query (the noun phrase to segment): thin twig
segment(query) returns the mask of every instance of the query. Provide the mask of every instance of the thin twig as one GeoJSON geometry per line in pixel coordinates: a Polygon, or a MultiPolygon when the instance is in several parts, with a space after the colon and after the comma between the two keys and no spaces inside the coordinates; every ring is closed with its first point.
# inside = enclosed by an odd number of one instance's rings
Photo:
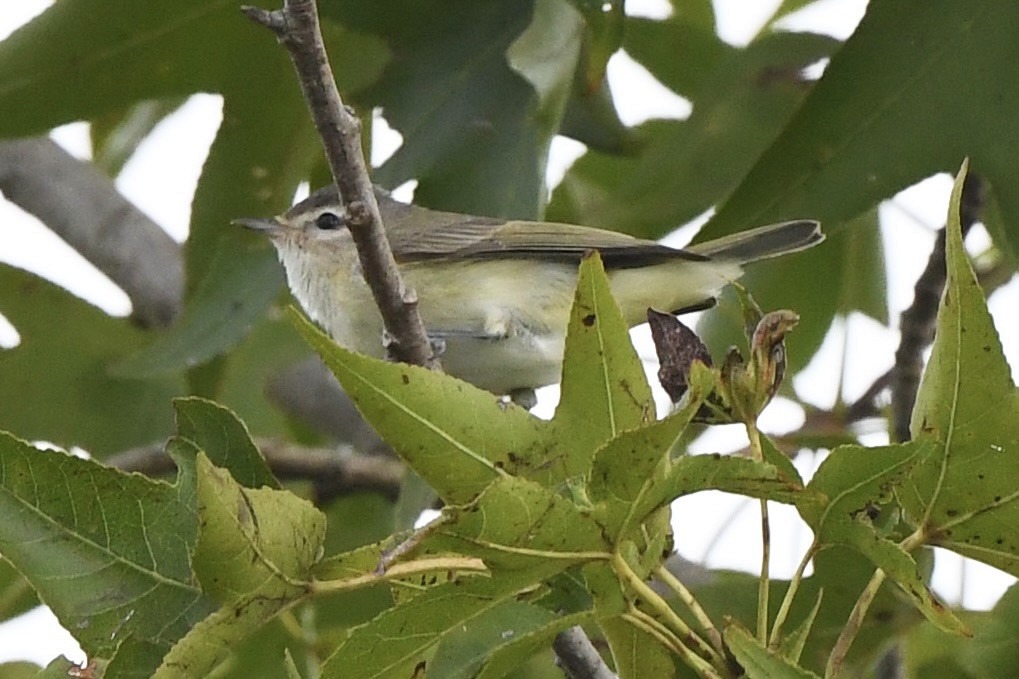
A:
{"type": "Polygon", "coordinates": [[[133,318],[146,327],[166,327],[181,311],[183,296],[183,263],[180,246],[166,232],[119,193],[112,180],[93,165],[78,160],[48,138],[43,137],[0,142],[0,189],[6,198],[37,218],[107,276],[127,294],[133,306],[133,318]]]}
{"type": "Polygon", "coordinates": [[[351,110],[344,106],[336,87],[321,34],[315,0],[285,0],[284,9],[268,11],[252,7],[242,7],[242,11],[254,21],[270,29],[287,49],[293,63],[310,112],[322,140],[333,177],[347,211],[345,218],[355,244],[364,276],[378,307],[390,340],[389,351],[397,360],[436,369],[440,366],[429,342],[418,312],[416,294],[404,285],[387,239],[361,145],[360,123],[351,110]]]}
{"type": "MultiPolygon", "coordinates": [[[[757,621],[757,638],[763,644],[767,644],[768,636],[768,616],[770,589],[770,524],[768,511],[767,500],[759,499],[761,521],[762,555],[759,582],[757,621]]],[[[756,424],[753,420],[748,420],[745,424],[751,448],[752,458],[760,462],[764,462],[763,451],[759,431],[756,424]]]]}

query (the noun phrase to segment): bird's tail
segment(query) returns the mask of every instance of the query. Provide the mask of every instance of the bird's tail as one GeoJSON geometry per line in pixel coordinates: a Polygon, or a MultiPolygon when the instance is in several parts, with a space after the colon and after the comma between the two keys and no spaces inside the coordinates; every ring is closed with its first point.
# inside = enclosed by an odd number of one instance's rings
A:
{"type": "Polygon", "coordinates": [[[715,259],[734,261],[741,264],[794,252],[811,247],[823,241],[824,237],[818,222],[810,220],[797,220],[764,226],[730,235],[703,243],[687,246],[686,250],[715,259]]]}

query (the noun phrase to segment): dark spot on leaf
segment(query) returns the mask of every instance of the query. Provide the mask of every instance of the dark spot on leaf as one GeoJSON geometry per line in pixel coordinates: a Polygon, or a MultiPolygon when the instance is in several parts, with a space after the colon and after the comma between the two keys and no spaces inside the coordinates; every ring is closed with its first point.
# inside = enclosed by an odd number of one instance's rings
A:
{"type": "Polygon", "coordinates": [[[1002,499],[1000,495],[996,495],[994,498],[994,502],[998,504],[1001,500],[1002,499]]]}
{"type": "Polygon", "coordinates": [[[991,347],[987,345],[985,345],[984,347],[983,345],[983,350],[986,352],[991,352],[991,347]]]}
{"type": "Polygon", "coordinates": [[[978,474],[977,476],[978,480],[984,480],[985,477],[984,474],[978,474]]]}
{"type": "Polygon", "coordinates": [[[402,373],[401,376],[402,383],[405,385],[409,384],[410,380],[409,379],[409,375],[405,373],[402,373]]]}
{"type": "Polygon", "coordinates": [[[494,466],[498,469],[503,469],[505,464],[501,461],[495,461],[494,466]]]}
{"type": "Polygon", "coordinates": [[[949,517],[954,517],[958,515],[959,511],[955,509],[948,509],[945,514],[949,517]]]}
{"type": "Polygon", "coordinates": [[[596,314],[590,314],[583,317],[582,322],[584,326],[589,327],[593,326],[596,320],[596,314]]]}

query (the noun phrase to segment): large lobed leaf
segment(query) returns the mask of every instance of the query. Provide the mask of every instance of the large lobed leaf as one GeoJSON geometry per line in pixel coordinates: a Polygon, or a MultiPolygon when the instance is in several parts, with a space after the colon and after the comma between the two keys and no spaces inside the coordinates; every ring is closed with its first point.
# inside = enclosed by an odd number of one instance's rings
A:
{"type": "Polygon", "coordinates": [[[929,542],[1019,575],[1019,429],[1019,398],[982,292],[963,248],[958,212],[962,183],[967,169],[964,164],[953,189],[947,232],[946,253],[948,280],[938,313],[937,332],[931,356],[921,383],[911,422],[913,438],[931,443],[932,453],[915,469],[901,493],[901,500],[911,519],[923,530],[929,542]]]}
{"type": "MultiPolygon", "coordinates": [[[[129,475],[59,452],[43,452],[5,433],[0,436],[0,552],[23,573],[66,628],[72,631],[90,657],[110,657],[124,643],[131,647],[142,645],[156,649],[159,658],[196,623],[216,608],[195,583],[191,568],[191,552],[197,540],[195,480],[185,465],[174,486],[137,475],[129,475]]],[[[179,457],[195,453],[192,445],[180,439],[169,450],[179,457]]]]}

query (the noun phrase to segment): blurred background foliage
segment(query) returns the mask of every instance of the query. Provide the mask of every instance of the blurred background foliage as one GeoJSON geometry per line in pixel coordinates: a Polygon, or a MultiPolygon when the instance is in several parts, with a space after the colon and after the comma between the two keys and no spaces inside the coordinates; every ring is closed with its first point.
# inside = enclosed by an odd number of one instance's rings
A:
{"type": "MultiPolygon", "coordinates": [[[[776,28],[777,21],[811,2],[786,0],[746,47],[734,47],[719,38],[710,0],[673,0],[671,15],[661,20],[627,16],[622,0],[319,0],[326,41],[342,96],[361,115],[369,140],[374,112],[402,135],[401,147],[374,171],[375,180],[389,189],[416,179],[415,202],[431,207],[497,216],[571,221],[657,239],[713,208],[700,240],[785,218],[820,219],[830,239],[823,248],[758,266],[746,282],[764,308],[793,308],[803,320],[789,341],[793,372],[807,364],[835,319],[857,310],[886,325],[889,318],[883,253],[876,205],[932,173],[955,171],[965,155],[989,186],[985,223],[1010,274],[1019,242],[1019,136],[1016,132],[1019,5],[1009,0],[903,2],[875,0],[849,40],[776,28]],[[607,59],[621,48],[667,88],[693,104],[688,119],[654,119],[630,128],[619,119],[605,72],[607,59]],[[549,146],[557,134],[579,141],[588,148],[550,195],[545,183],[549,146]]],[[[223,118],[198,183],[185,250],[184,310],[168,328],[142,328],[130,318],[113,318],[44,279],[0,264],[0,311],[21,335],[18,347],[0,352],[0,427],[26,439],[84,448],[98,459],[162,440],[173,431],[170,396],[194,393],[213,398],[235,409],[256,436],[318,442],[327,437],[266,399],[266,384],[312,354],[278,312],[290,300],[270,244],[228,223],[237,216],[275,214],[288,207],[300,183],[322,184],[328,173],[288,59],[269,33],[242,18],[235,1],[185,0],[125,3],[108,0],[62,0],[0,43],[0,137],[38,136],[69,121],[89,121],[96,167],[114,177],[156,125],[195,93],[215,93],[223,98],[223,118]]],[[[394,522],[388,499],[356,494],[329,506],[331,548],[349,548],[389,534],[394,522]]],[[[348,625],[386,605],[384,592],[365,592],[317,605],[319,620],[348,625]]],[[[701,321],[700,330],[715,353],[740,335],[738,313],[725,301],[701,321]]],[[[13,571],[0,564],[0,617],[11,617],[34,601],[13,571]]],[[[278,662],[286,636],[271,626],[245,647],[244,663],[278,662]]],[[[935,631],[910,637],[919,677],[939,665],[935,631]]],[[[972,653],[952,661],[961,676],[982,676],[972,653]]],[[[999,606],[1002,616],[1016,614],[1010,598],[999,606]]],[[[879,632],[859,648],[881,646],[879,632]]],[[[821,563],[815,581],[832,577],[821,563]]]]}

